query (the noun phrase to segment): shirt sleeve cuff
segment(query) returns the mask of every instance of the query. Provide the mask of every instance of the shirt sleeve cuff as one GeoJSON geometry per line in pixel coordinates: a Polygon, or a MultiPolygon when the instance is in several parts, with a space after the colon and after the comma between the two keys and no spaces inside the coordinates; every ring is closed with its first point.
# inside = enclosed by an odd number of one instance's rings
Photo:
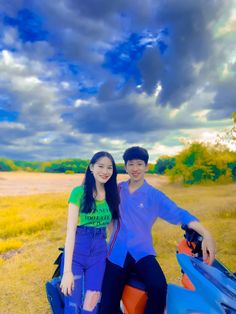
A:
{"type": "Polygon", "coordinates": [[[194,216],[190,214],[189,213],[188,217],[184,217],[184,218],[182,222],[183,225],[187,225],[191,222],[194,221],[199,221],[199,219],[194,216]]]}

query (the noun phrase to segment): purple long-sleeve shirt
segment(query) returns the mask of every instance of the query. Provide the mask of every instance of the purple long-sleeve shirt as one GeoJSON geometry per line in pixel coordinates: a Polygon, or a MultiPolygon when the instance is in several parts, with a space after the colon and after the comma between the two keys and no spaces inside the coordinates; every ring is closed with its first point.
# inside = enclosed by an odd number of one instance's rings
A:
{"type": "Polygon", "coordinates": [[[185,210],[179,207],[163,193],[149,184],[145,180],[142,186],[132,193],[129,192],[128,181],[120,183],[120,197],[121,201],[120,206],[120,213],[121,217],[119,225],[116,222],[109,244],[108,259],[113,263],[122,267],[123,267],[127,253],[129,252],[133,257],[137,261],[148,255],[152,255],[157,256],[153,246],[151,230],[154,223],[159,217],[167,221],[172,224],[187,224],[192,221],[197,221],[198,219],[185,210]]]}

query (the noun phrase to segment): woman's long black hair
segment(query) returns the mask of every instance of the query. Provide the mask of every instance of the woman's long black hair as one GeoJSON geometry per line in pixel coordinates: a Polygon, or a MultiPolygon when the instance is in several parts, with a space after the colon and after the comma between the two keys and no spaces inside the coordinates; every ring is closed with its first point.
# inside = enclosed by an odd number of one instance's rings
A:
{"type": "Polygon", "coordinates": [[[108,157],[112,162],[113,172],[111,178],[104,184],[106,201],[108,205],[112,215],[112,219],[119,219],[119,204],[120,200],[119,195],[117,183],[117,171],[115,163],[113,158],[110,153],[104,151],[100,151],[95,154],[91,159],[86,171],[85,176],[83,183],[84,187],[84,194],[82,202],[81,211],[84,213],[90,213],[96,209],[95,200],[93,195],[96,190],[96,186],[94,177],[90,169],[90,165],[94,165],[100,158],[104,157],[108,157]]]}

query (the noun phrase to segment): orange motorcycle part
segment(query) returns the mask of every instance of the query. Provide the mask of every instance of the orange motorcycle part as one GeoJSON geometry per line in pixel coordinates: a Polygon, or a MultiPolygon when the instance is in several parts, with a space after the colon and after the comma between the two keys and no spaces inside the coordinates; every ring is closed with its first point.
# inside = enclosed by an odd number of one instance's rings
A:
{"type": "MultiPolygon", "coordinates": [[[[180,241],[177,247],[178,254],[179,253],[183,253],[190,256],[194,256],[193,252],[192,251],[195,247],[196,246],[195,243],[190,242],[192,243],[186,241],[186,239],[184,239],[180,241]]],[[[194,286],[186,274],[184,273],[182,276],[181,281],[182,285],[187,289],[191,290],[195,290],[195,288],[194,286]]]]}
{"type": "Polygon", "coordinates": [[[122,301],[124,306],[124,314],[143,314],[147,300],[147,296],[145,292],[145,291],[126,285],[124,289],[122,297],[122,301]]]}
{"type": "Polygon", "coordinates": [[[186,254],[190,256],[194,256],[194,253],[193,255],[192,251],[195,247],[195,244],[191,242],[192,243],[187,242],[186,239],[182,239],[184,240],[181,240],[177,246],[177,249],[178,253],[182,253],[186,254]]]}
{"type": "Polygon", "coordinates": [[[181,281],[182,284],[186,289],[193,290],[194,292],[195,288],[194,286],[186,274],[183,274],[181,281]]]}

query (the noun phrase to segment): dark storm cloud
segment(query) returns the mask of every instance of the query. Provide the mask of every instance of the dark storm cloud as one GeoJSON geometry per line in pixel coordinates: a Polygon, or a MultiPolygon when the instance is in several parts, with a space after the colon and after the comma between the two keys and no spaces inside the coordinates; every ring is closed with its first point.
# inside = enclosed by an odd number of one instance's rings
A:
{"type": "MultiPolygon", "coordinates": [[[[27,6],[29,12],[32,10],[43,16],[42,21],[43,22],[42,29],[46,28],[49,41],[60,51],[60,54],[72,59],[74,63],[78,62],[81,67],[84,63],[88,66],[91,66],[91,72],[93,66],[102,64],[103,58],[103,53],[107,51],[115,42],[125,39],[126,35],[133,29],[139,31],[146,27],[147,23],[152,24],[152,17],[154,14],[155,2],[149,1],[79,1],[68,1],[61,1],[56,4],[49,1],[30,1],[27,6]]],[[[11,12],[11,19],[17,18],[18,14],[17,9],[15,13],[11,12]]],[[[97,66],[96,71],[100,70],[99,74],[102,69],[97,66]]],[[[30,19],[27,21],[30,23],[30,19]]]]}
{"type": "Polygon", "coordinates": [[[16,141],[21,139],[29,137],[32,135],[29,129],[28,131],[23,125],[15,123],[2,122],[0,126],[0,145],[10,145],[16,141]]]}
{"type": "MultiPolygon", "coordinates": [[[[161,53],[157,47],[147,48],[140,60],[137,68],[141,71],[142,90],[150,95],[155,89],[159,81],[162,87],[156,104],[167,105],[176,108],[180,107],[182,103],[190,99],[200,85],[209,79],[217,75],[213,67],[207,73],[208,63],[219,62],[219,58],[215,58],[215,49],[218,43],[213,34],[213,25],[222,15],[227,16],[230,10],[231,0],[227,3],[218,0],[214,1],[190,1],[182,0],[178,1],[168,0],[164,2],[155,2],[140,1],[136,2],[118,1],[113,2],[107,1],[90,1],[86,2],[78,1],[62,1],[56,8],[49,3],[40,9],[50,16],[50,12],[54,12],[49,24],[51,28],[60,27],[60,42],[57,42],[62,52],[66,49],[65,53],[79,62],[97,65],[95,77],[105,73],[99,66],[103,60],[100,51],[106,51],[113,42],[121,43],[125,38],[124,30],[127,22],[130,31],[139,31],[138,24],[143,25],[150,17],[146,27],[152,32],[157,32],[165,27],[168,31],[160,37],[160,41],[168,47],[161,53]],[[195,66],[201,62],[205,63],[201,72],[195,71],[195,66]],[[96,41],[96,48],[93,47],[96,41]],[[129,16],[128,20],[124,16],[129,16]]],[[[106,72],[101,89],[98,93],[98,99],[103,107],[103,95],[113,99],[120,96],[116,86],[106,72]]],[[[123,84],[124,90],[129,82],[123,84]]],[[[137,105],[136,110],[141,110],[137,105]]],[[[123,73],[129,68],[127,66],[123,73]]],[[[224,59],[228,58],[226,54],[224,59]]]]}
{"type": "Polygon", "coordinates": [[[102,102],[111,100],[115,98],[117,98],[116,92],[115,92],[118,87],[119,81],[114,78],[107,80],[100,86],[97,97],[97,100],[102,103],[102,102]],[[111,92],[112,90],[112,94],[111,92]]]}
{"type": "MultiPolygon", "coordinates": [[[[207,63],[214,54],[214,46],[215,42],[212,31],[212,26],[222,15],[226,15],[232,2],[225,3],[219,0],[207,1],[166,0],[165,2],[145,1],[110,1],[106,0],[98,1],[72,1],[68,0],[57,3],[32,1],[30,7],[43,13],[44,29],[47,25],[50,41],[55,45],[59,51],[81,66],[81,72],[85,63],[90,69],[95,85],[96,78],[103,81],[102,87],[107,85],[106,80],[110,81],[109,69],[103,70],[101,66],[103,59],[103,55],[114,43],[122,43],[126,38],[125,29],[129,29],[127,36],[131,32],[140,31],[138,25],[144,25],[151,32],[159,32],[162,28],[167,28],[167,33],[162,35],[159,40],[161,44],[166,44],[167,49],[161,54],[159,48],[147,49],[140,60],[138,67],[141,73],[142,89],[149,94],[153,92],[158,82],[163,86],[157,102],[163,105],[168,104],[173,107],[178,107],[192,95],[198,84],[202,79],[207,79],[206,76],[202,77],[196,72],[194,67],[196,63],[204,62],[207,68],[207,63]]],[[[114,85],[110,92],[116,94],[116,89],[114,85]]],[[[129,69],[128,65],[121,74],[129,69]]]]}
{"type": "Polygon", "coordinates": [[[137,95],[133,93],[132,98],[130,95],[125,98],[117,100],[112,100],[98,103],[94,102],[84,104],[75,109],[71,115],[65,119],[65,122],[68,118],[78,130],[83,133],[91,133],[110,136],[121,135],[121,137],[129,138],[130,134],[129,133],[135,132],[138,137],[146,132],[162,130],[171,130],[179,127],[184,128],[189,128],[201,125],[201,123],[194,120],[187,120],[183,117],[179,119],[174,120],[170,118],[167,111],[159,111],[153,100],[149,100],[149,102],[145,104],[145,99],[143,100],[137,95]]]}
{"type": "Polygon", "coordinates": [[[213,110],[208,114],[208,118],[212,120],[219,120],[223,118],[229,119],[230,118],[232,113],[236,110],[236,75],[232,78],[224,81],[220,83],[217,87],[217,92],[212,105],[213,110]]]}
{"type": "Polygon", "coordinates": [[[10,149],[12,148],[8,146],[5,146],[1,148],[1,144],[0,146],[1,152],[1,157],[10,159],[15,160],[26,160],[30,161],[37,160],[41,160],[37,158],[39,156],[36,156],[35,152],[32,151],[27,153],[19,147],[14,147],[14,149],[10,149]]]}
{"type": "Polygon", "coordinates": [[[104,0],[97,1],[95,0],[91,0],[85,1],[81,0],[77,1],[70,0],[64,1],[65,5],[69,7],[74,11],[78,11],[81,16],[85,16],[93,20],[101,20],[111,26],[119,26],[120,18],[125,20],[126,17],[130,18],[136,29],[139,24],[143,29],[143,26],[150,22],[150,18],[154,15],[156,5],[157,7],[156,1],[138,0],[134,1],[118,0],[114,1],[104,0]]]}
{"type": "Polygon", "coordinates": [[[145,108],[139,107],[134,103],[124,100],[116,101],[110,101],[104,102],[100,105],[92,104],[85,105],[78,108],[73,115],[75,117],[74,124],[80,131],[84,133],[107,134],[117,134],[125,132],[132,132],[134,129],[139,132],[144,132],[148,130],[152,130],[156,122],[150,117],[148,112],[145,112],[145,108]],[[149,123],[147,123],[147,116],[148,120],[149,123]]]}
{"type": "Polygon", "coordinates": [[[142,89],[149,95],[154,93],[157,86],[158,81],[160,80],[161,73],[163,70],[162,62],[161,57],[156,48],[150,48],[145,51],[144,55],[139,64],[140,66],[143,83],[142,85],[142,89]]]}
{"type": "Polygon", "coordinates": [[[100,49],[107,49],[108,43],[112,42],[112,38],[119,36],[119,25],[117,24],[116,17],[113,17],[106,19],[106,9],[104,8],[103,19],[99,18],[102,7],[98,9],[96,7],[96,3],[82,2],[60,1],[57,6],[51,2],[44,3],[36,5],[45,16],[45,22],[51,34],[50,41],[60,49],[60,53],[70,58],[75,62],[81,64],[85,63],[90,66],[96,64],[100,64],[102,60],[101,61],[100,49]]]}
{"type": "Polygon", "coordinates": [[[194,70],[195,64],[201,62],[208,62],[208,60],[214,52],[214,43],[212,31],[209,26],[214,20],[218,18],[224,9],[224,5],[222,1],[176,1],[168,0],[159,4],[156,14],[157,27],[167,27],[169,35],[164,37],[164,41],[168,39],[168,47],[161,57],[157,57],[157,52],[148,53],[148,56],[144,55],[144,60],[141,60],[140,65],[144,80],[144,90],[150,93],[150,86],[154,87],[158,80],[161,84],[162,88],[158,102],[164,105],[168,103],[173,107],[178,107],[190,97],[196,84],[201,78],[197,76],[194,70]]]}

